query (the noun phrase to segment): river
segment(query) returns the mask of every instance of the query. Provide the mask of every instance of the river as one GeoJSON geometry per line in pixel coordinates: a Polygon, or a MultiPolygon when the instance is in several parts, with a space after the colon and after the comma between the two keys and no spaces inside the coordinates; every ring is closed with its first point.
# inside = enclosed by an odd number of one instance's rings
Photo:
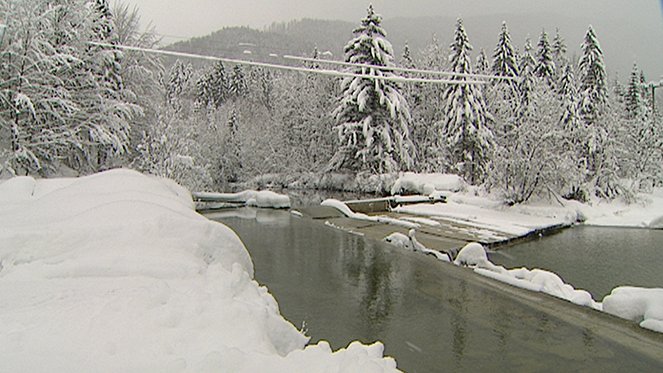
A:
{"type": "Polygon", "coordinates": [[[328,340],[335,349],[344,347],[354,340],[370,343],[379,340],[385,343],[385,353],[396,358],[399,368],[407,372],[474,371],[593,371],[615,372],[632,371],[662,371],[663,359],[654,360],[597,335],[590,329],[569,324],[554,314],[528,305],[469,280],[465,270],[437,261],[428,256],[411,252],[336,230],[319,223],[296,217],[284,211],[244,209],[208,214],[211,219],[219,220],[234,229],[244,242],[254,261],[256,280],[268,287],[279,303],[282,314],[299,328],[302,324],[313,342],[323,339],[328,340]]]}

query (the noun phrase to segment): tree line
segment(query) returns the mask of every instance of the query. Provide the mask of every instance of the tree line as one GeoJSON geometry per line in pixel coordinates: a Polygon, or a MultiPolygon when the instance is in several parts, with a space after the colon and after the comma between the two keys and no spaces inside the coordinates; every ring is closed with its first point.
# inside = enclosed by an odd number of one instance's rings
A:
{"type": "MultiPolygon", "coordinates": [[[[122,165],[173,178],[193,189],[225,189],[229,183],[272,177],[290,186],[319,187],[310,181],[321,174],[383,174],[403,171],[456,173],[470,183],[498,193],[509,203],[519,203],[542,194],[578,199],[628,197],[663,183],[661,117],[652,111],[642,72],[635,65],[626,85],[608,78],[599,41],[591,25],[587,31],[579,60],[571,61],[559,30],[552,38],[542,30],[535,47],[529,39],[520,50],[512,44],[507,23],[501,25],[493,51],[474,51],[461,19],[457,22],[449,48],[443,47],[435,36],[427,48],[415,54],[406,46],[397,58],[377,15],[371,6],[344,50],[346,61],[365,65],[347,69],[364,77],[336,78],[314,74],[283,72],[218,62],[198,69],[187,61],[164,61],[145,53],[91,45],[89,41],[153,48],[158,42],[153,32],[140,32],[138,11],[118,3],[112,10],[106,0],[40,0],[32,2],[0,1],[0,8],[11,17],[1,48],[0,159],[4,173],[51,175],[65,167],[84,174],[122,165]],[[454,84],[396,83],[365,76],[396,76],[389,66],[454,72],[454,84]],[[472,73],[502,77],[479,85],[468,82],[472,73]]],[[[323,62],[306,62],[309,69],[320,69],[323,62]]],[[[398,74],[416,78],[422,74],[409,72],[398,74]]]]}

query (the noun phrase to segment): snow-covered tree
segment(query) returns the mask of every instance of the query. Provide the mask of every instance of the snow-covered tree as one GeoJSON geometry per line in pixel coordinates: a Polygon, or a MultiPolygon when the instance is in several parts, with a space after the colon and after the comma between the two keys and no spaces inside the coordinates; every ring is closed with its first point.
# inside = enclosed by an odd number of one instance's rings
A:
{"type": "Polygon", "coordinates": [[[240,65],[235,65],[232,71],[229,84],[229,91],[231,96],[237,98],[243,98],[247,95],[249,90],[245,75],[243,69],[240,65]]]}
{"type": "Polygon", "coordinates": [[[415,64],[413,58],[412,59],[410,48],[407,41],[406,42],[403,51],[402,57],[401,60],[401,66],[412,69],[415,68],[415,64]]]}
{"type": "MultiPolygon", "coordinates": [[[[329,167],[336,170],[367,171],[379,173],[392,172],[412,168],[415,150],[410,139],[410,115],[408,105],[397,83],[366,77],[350,77],[344,79],[342,85],[343,91],[339,106],[334,112],[338,123],[336,127],[340,141],[339,147],[329,167]]],[[[393,50],[381,25],[382,18],[375,13],[371,4],[366,17],[361,22],[361,26],[353,31],[355,37],[345,46],[345,58],[346,62],[379,66],[393,66],[393,50]]],[[[378,77],[391,77],[394,73],[373,67],[354,67],[349,70],[354,73],[378,77]]]]}
{"type": "Polygon", "coordinates": [[[8,28],[1,56],[3,68],[0,77],[3,86],[0,103],[1,128],[9,134],[9,148],[3,152],[6,166],[16,172],[32,172],[45,173],[57,163],[68,162],[80,169],[99,169],[109,153],[118,154],[127,151],[131,117],[137,113],[137,108],[125,100],[128,93],[110,79],[103,66],[115,66],[115,53],[92,48],[85,42],[99,39],[93,26],[98,17],[94,7],[90,8],[84,0],[63,0],[56,3],[42,1],[1,3],[2,9],[11,9],[14,27],[8,28]]]}
{"type": "MultiPolygon", "coordinates": [[[[452,154],[452,165],[469,183],[476,184],[482,182],[486,174],[486,167],[490,159],[494,144],[493,134],[490,130],[492,119],[479,86],[472,84],[455,84],[448,86],[445,92],[444,99],[446,107],[446,115],[439,125],[441,129],[439,136],[441,141],[439,147],[448,146],[452,154]]],[[[472,73],[470,52],[473,48],[469,42],[462,19],[458,18],[456,25],[453,41],[450,46],[450,52],[449,61],[452,72],[463,74],[472,73]]],[[[461,82],[468,79],[463,76],[457,76],[453,79],[461,82]]]]}
{"type": "Polygon", "coordinates": [[[590,26],[585,36],[584,41],[581,47],[583,52],[579,62],[579,72],[581,103],[581,114],[586,124],[591,125],[595,124],[598,118],[604,111],[608,96],[607,81],[603,53],[593,28],[590,26]]]}
{"type": "Polygon", "coordinates": [[[479,74],[489,74],[490,72],[490,64],[484,48],[481,48],[479,53],[476,59],[475,68],[475,72],[479,74]]]}
{"type": "Polygon", "coordinates": [[[552,52],[553,60],[556,66],[561,68],[563,66],[569,64],[568,58],[566,55],[567,51],[567,47],[564,39],[560,34],[559,29],[556,29],[555,37],[554,37],[552,45],[552,52]]]}
{"type": "Polygon", "coordinates": [[[519,70],[517,60],[517,55],[511,41],[511,37],[508,28],[507,23],[503,21],[501,30],[499,35],[497,44],[494,50],[493,56],[492,71],[496,76],[515,77],[519,76],[519,70]]]}
{"type": "Polygon", "coordinates": [[[636,63],[634,63],[625,95],[625,104],[626,116],[628,119],[643,118],[646,110],[646,106],[641,96],[642,90],[642,84],[640,78],[640,71],[636,63]]]}
{"type": "Polygon", "coordinates": [[[536,66],[534,71],[536,76],[544,80],[549,86],[553,86],[555,82],[554,80],[556,76],[556,67],[552,50],[549,42],[547,34],[544,29],[541,33],[536,54],[536,66]]]}
{"type": "Polygon", "coordinates": [[[537,64],[532,53],[532,47],[530,39],[527,38],[521,54],[519,60],[520,81],[518,85],[519,99],[519,110],[518,108],[519,115],[521,115],[530,108],[533,102],[533,93],[536,84],[535,77],[535,71],[537,64]]]}
{"type": "Polygon", "coordinates": [[[561,70],[562,72],[558,83],[557,84],[557,92],[562,103],[562,115],[560,121],[566,131],[577,131],[580,125],[578,110],[579,100],[574,71],[573,66],[567,63],[561,70]]]}
{"type": "Polygon", "coordinates": [[[198,80],[196,84],[197,92],[197,104],[202,107],[218,109],[228,99],[230,87],[229,78],[226,71],[225,66],[220,60],[212,66],[211,70],[203,74],[198,80]]]}
{"type": "Polygon", "coordinates": [[[170,69],[168,74],[165,78],[164,84],[165,86],[165,100],[167,104],[177,112],[180,112],[182,108],[182,95],[187,91],[193,76],[193,66],[189,63],[185,63],[180,60],[177,60],[170,69]]]}

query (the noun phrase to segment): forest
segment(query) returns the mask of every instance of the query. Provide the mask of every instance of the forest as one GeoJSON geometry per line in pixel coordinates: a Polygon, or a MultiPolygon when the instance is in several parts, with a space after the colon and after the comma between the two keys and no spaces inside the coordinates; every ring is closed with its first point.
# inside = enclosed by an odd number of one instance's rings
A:
{"type": "Polygon", "coordinates": [[[118,47],[159,48],[159,37],[151,31],[141,31],[139,11],[119,3],[111,7],[107,0],[48,0],[20,1],[0,0],[0,10],[7,20],[0,42],[0,175],[49,176],[67,174],[83,175],[121,166],[173,179],[193,190],[226,191],[239,183],[297,188],[348,189],[384,193],[382,181],[405,171],[455,174],[510,204],[523,203],[535,197],[587,200],[595,197],[635,201],[636,194],[663,185],[663,119],[654,102],[644,74],[635,63],[626,82],[608,76],[598,35],[589,25],[581,47],[577,58],[570,58],[561,31],[534,30],[539,38],[514,46],[506,22],[495,33],[495,48],[474,50],[461,18],[448,35],[448,46],[435,36],[423,51],[394,51],[381,24],[383,19],[370,6],[346,45],[344,58],[355,77],[335,77],[316,74],[314,70],[329,69],[316,49],[304,65],[311,72],[289,72],[220,62],[206,63],[172,59],[118,47]],[[439,82],[399,83],[389,77],[428,78],[439,82]],[[444,79],[429,72],[442,71],[452,74],[444,79]],[[403,67],[411,71],[398,72],[389,68],[403,67]]]}

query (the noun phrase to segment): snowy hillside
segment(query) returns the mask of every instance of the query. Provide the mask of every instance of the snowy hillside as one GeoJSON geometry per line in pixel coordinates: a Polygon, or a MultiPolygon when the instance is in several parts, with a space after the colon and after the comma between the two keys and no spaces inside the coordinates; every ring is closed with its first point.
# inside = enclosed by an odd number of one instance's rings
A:
{"type": "Polygon", "coordinates": [[[325,342],[306,347],[307,338],[280,315],[277,303],[267,290],[254,281],[252,261],[239,238],[224,225],[210,221],[195,213],[189,192],[171,181],[147,176],[128,170],[115,170],[76,179],[36,180],[30,177],[17,177],[0,183],[0,357],[0,371],[15,372],[23,371],[172,372],[234,371],[396,371],[394,359],[382,357],[383,345],[352,344],[345,350],[333,352],[325,342]]]}

